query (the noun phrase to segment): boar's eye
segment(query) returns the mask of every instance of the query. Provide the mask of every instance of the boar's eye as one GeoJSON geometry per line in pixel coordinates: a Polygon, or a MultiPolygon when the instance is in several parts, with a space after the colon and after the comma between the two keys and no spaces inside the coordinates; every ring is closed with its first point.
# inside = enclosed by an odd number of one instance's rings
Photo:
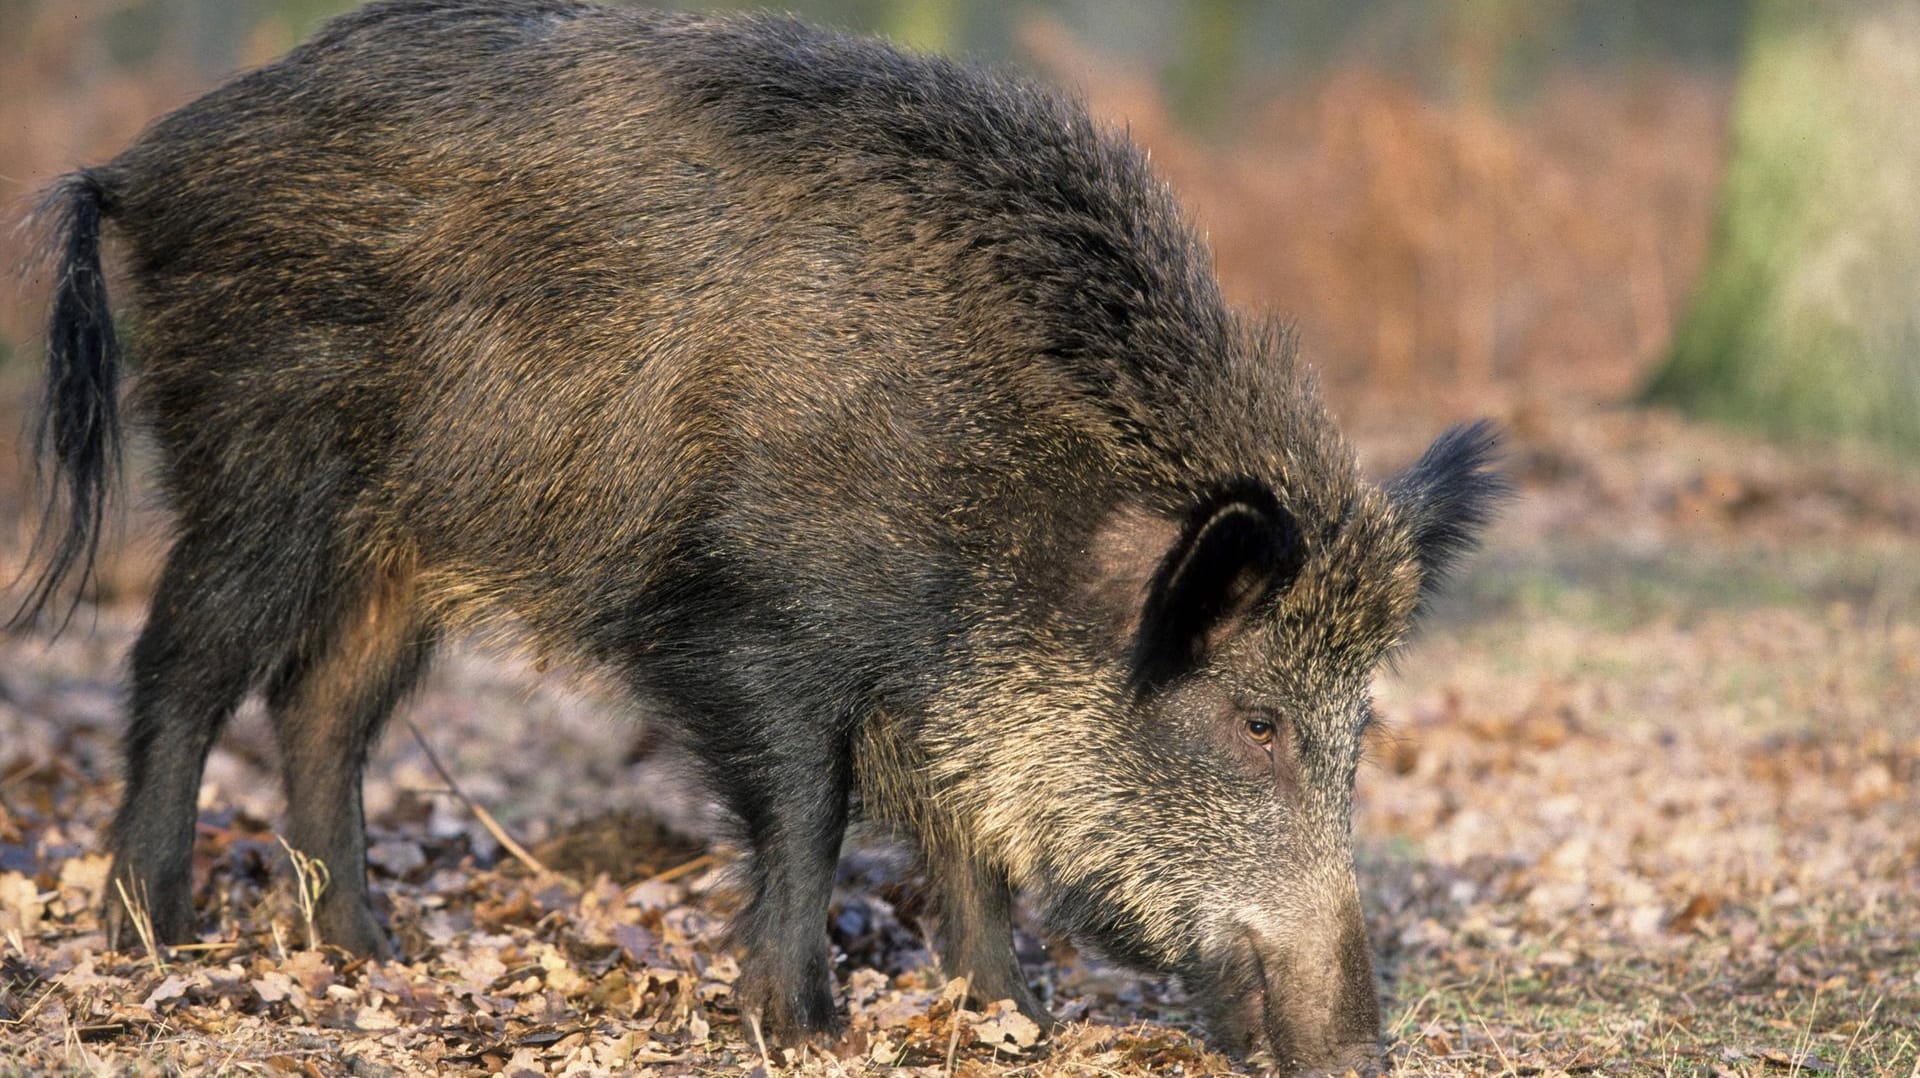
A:
{"type": "Polygon", "coordinates": [[[1256,745],[1265,748],[1271,746],[1276,733],[1276,728],[1274,722],[1262,717],[1250,717],[1245,720],[1245,732],[1248,739],[1256,745]]]}

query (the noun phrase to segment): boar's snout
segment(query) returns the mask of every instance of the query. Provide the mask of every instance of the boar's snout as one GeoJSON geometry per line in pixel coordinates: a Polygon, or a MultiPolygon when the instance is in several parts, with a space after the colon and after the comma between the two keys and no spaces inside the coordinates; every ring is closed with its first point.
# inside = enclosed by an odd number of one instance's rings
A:
{"type": "Polygon", "coordinates": [[[1242,937],[1242,961],[1233,964],[1250,973],[1239,991],[1227,984],[1212,985],[1215,998],[1208,1002],[1215,1034],[1230,1046],[1289,1075],[1341,1075],[1352,1071],[1364,1075],[1382,1074],[1379,1008],[1370,952],[1357,904],[1320,931],[1292,931],[1280,936],[1249,930],[1242,937]]]}

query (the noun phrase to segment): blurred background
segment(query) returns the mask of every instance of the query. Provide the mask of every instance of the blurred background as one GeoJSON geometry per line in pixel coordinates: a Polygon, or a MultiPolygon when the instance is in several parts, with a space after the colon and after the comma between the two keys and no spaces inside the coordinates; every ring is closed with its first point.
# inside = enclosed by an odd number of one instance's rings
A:
{"type": "MultiPolygon", "coordinates": [[[[801,0],[788,6],[817,21],[1022,68],[1070,87],[1144,145],[1208,234],[1231,298],[1294,318],[1337,410],[1379,468],[1408,456],[1434,421],[1491,413],[1516,432],[1522,478],[1555,481],[1607,471],[1610,461],[1564,443],[1582,419],[1652,404],[1651,423],[1678,410],[1784,441],[1790,456],[1819,445],[1874,461],[1910,460],[1920,448],[1920,123],[1920,4],[1851,0],[1805,5],[1792,0],[1347,0],[1340,2],[1077,0],[801,0]]],[[[269,61],[350,4],[339,0],[0,0],[0,222],[24,220],[37,190],[64,170],[111,157],[147,123],[237,70],[269,61]]],[[[31,272],[0,294],[0,411],[12,416],[36,393],[43,283],[31,272]]],[[[1694,476],[1695,493],[1734,509],[1776,504],[1780,492],[1716,474],[1694,476]]],[[[0,505],[23,505],[22,454],[0,461],[0,505]]],[[[24,262],[34,232],[0,227],[0,265],[24,262]]],[[[8,511],[0,520],[16,569],[33,514],[8,511]]],[[[139,589],[149,562],[137,545],[126,582],[111,562],[102,584],[139,589]]]]}
{"type": "MultiPolygon", "coordinates": [[[[1620,393],[1669,341],[1675,306],[1698,273],[1725,151],[1728,108],[1749,13],[1737,0],[1675,5],[1653,0],[1497,0],[1469,5],[1420,0],[1298,4],[1240,0],[966,3],[953,0],[807,0],[786,6],[817,21],[1028,68],[1086,93],[1098,114],[1132,129],[1208,228],[1235,298],[1298,316],[1320,365],[1338,382],[1433,380],[1477,394],[1489,382],[1528,384],[1561,378],[1620,393]]],[[[348,4],[335,0],[0,0],[6,22],[0,196],[17,211],[51,175],[114,154],[145,123],[236,69],[270,60],[348,4]]],[[[8,308],[0,330],[15,348],[30,340],[38,319],[33,296],[8,308]]]]}
{"type": "MultiPolygon", "coordinates": [[[[1867,440],[1909,452],[1920,447],[1920,124],[1920,16],[1914,5],[1845,0],[1808,6],[1789,0],[1494,0],[1348,0],[1344,2],[1077,0],[800,0],[785,6],[816,21],[1032,70],[1084,93],[1094,110],[1143,142],[1209,233],[1233,298],[1295,317],[1337,400],[1350,411],[1381,394],[1461,412],[1535,410],[1569,395],[1603,401],[1657,400],[1778,434],[1867,440]]],[[[14,221],[54,174],[111,156],[150,120],[238,69],[270,60],[349,4],[339,0],[0,0],[0,213],[14,221]]],[[[30,284],[0,300],[0,356],[32,352],[41,296],[30,284]]],[[[11,229],[0,240],[0,255],[17,262],[31,234],[11,229]]]]}

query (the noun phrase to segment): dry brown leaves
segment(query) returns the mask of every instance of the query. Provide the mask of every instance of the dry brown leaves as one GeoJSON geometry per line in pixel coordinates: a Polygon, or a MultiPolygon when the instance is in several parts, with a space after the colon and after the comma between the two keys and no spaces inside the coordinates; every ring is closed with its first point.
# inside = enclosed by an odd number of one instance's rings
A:
{"type": "MultiPolygon", "coordinates": [[[[785,1072],[844,1074],[879,1066],[941,1075],[1080,1061],[1092,1068],[1217,1073],[1227,1065],[1188,1032],[1089,1023],[1088,1015],[1168,1012],[1172,991],[1081,965],[1066,951],[1043,975],[1068,1022],[1051,1041],[1006,1001],[977,1010],[963,1006],[964,985],[939,978],[919,926],[903,924],[889,896],[917,906],[907,874],[889,860],[856,856],[832,911],[832,932],[845,962],[846,1034],[835,1041],[761,1055],[732,1004],[738,965],[723,943],[724,918],[737,901],[728,884],[728,851],[709,853],[652,818],[617,815],[592,818],[537,845],[540,856],[572,871],[618,859],[619,875],[600,870],[584,884],[532,878],[511,860],[476,865],[477,826],[440,836],[382,827],[369,860],[406,962],[368,962],[327,950],[303,950],[298,911],[273,879],[275,840],[263,824],[231,809],[211,809],[196,848],[199,906],[211,924],[201,943],[153,955],[105,952],[99,923],[108,860],[95,851],[112,790],[55,763],[14,753],[4,774],[0,840],[0,1057],[41,1072],[203,1067],[223,1073],[689,1074],[772,1066],[785,1072]]],[[[49,735],[48,748],[107,733],[105,725],[49,735]]],[[[45,721],[7,707],[8,734],[45,721]]]]}

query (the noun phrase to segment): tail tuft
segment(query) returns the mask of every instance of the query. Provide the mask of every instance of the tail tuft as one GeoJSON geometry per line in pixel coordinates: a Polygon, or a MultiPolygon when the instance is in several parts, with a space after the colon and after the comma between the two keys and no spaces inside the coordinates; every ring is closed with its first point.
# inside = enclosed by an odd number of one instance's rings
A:
{"type": "MultiPolygon", "coordinates": [[[[76,592],[92,575],[109,495],[120,466],[121,440],[118,411],[119,354],[100,257],[100,232],[110,195],[99,175],[83,171],[64,177],[47,192],[35,214],[36,220],[46,220],[50,245],[59,255],[46,347],[48,374],[35,435],[36,463],[48,492],[46,509],[34,543],[32,562],[44,558],[44,565],[7,625],[16,630],[36,621],[70,577],[75,577],[76,592]]],[[[76,594],[61,618],[62,629],[79,603],[76,594]]]]}

